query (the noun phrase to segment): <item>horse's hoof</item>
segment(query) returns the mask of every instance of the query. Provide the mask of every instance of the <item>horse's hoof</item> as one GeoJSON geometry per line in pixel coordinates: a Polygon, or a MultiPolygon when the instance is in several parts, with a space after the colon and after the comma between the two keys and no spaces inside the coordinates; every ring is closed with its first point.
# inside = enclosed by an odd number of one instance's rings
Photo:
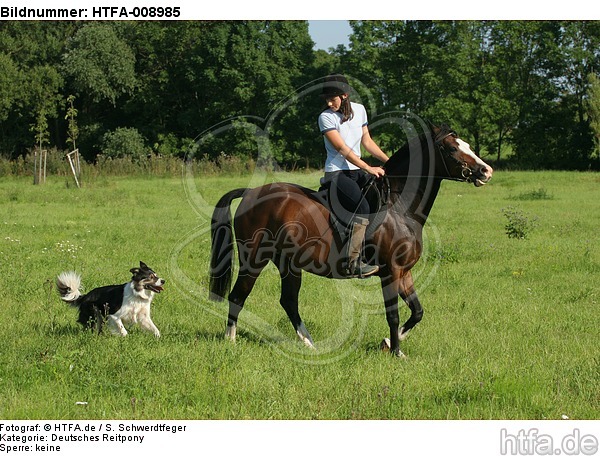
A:
{"type": "Polygon", "coordinates": [[[400,359],[407,359],[408,357],[400,350],[398,350],[395,354],[394,352],[394,356],[400,359]]]}
{"type": "Polygon", "coordinates": [[[314,343],[310,334],[305,326],[303,322],[301,322],[296,331],[298,338],[303,342],[305,346],[312,349],[317,349],[314,347],[314,343]]]}
{"type": "MultiPolygon", "coordinates": [[[[391,342],[389,338],[384,338],[381,343],[380,346],[380,350],[384,352],[389,353],[391,350],[391,342]]],[[[401,359],[405,359],[408,357],[399,349],[398,348],[397,352],[393,352],[392,354],[397,357],[401,359]]]]}
{"type": "Polygon", "coordinates": [[[404,327],[399,330],[399,340],[400,342],[404,341],[409,337],[410,331],[403,331],[404,327]]]}
{"type": "Polygon", "coordinates": [[[314,350],[316,350],[316,348],[313,343],[311,339],[304,337],[300,336],[300,339],[307,348],[314,350]]]}
{"type": "Polygon", "coordinates": [[[225,335],[225,339],[231,341],[229,342],[235,343],[236,337],[236,326],[227,326],[226,329],[225,335]]]}
{"type": "Polygon", "coordinates": [[[389,352],[391,348],[391,343],[389,338],[384,338],[381,343],[380,346],[380,350],[384,352],[389,352]]]}

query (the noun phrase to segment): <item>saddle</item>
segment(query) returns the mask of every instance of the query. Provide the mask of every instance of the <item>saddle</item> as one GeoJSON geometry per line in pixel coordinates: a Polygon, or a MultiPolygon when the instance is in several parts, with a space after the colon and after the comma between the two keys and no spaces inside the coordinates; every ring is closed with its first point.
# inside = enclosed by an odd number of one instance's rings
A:
{"type": "MultiPolygon", "coordinates": [[[[383,221],[387,212],[387,203],[389,199],[390,190],[387,178],[376,179],[370,175],[368,182],[361,188],[362,196],[367,202],[369,206],[369,215],[368,213],[369,224],[366,231],[365,238],[369,238],[383,221]]],[[[320,188],[312,194],[313,198],[325,206],[330,211],[330,222],[343,239],[347,238],[351,227],[349,223],[344,221],[348,218],[342,214],[336,213],[336,209],[331,203],[331,181],[324,181],[322,178],[320,188]]]]}

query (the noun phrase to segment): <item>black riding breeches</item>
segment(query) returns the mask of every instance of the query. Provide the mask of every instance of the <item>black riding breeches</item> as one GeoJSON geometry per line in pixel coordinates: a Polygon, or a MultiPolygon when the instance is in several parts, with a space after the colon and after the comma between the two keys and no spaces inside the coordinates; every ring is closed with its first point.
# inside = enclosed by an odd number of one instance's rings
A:
{"type": "Polygon", "coordinates": [[[368,174],[362,170],[345,170],[333,172],[325,173],[324,182],[331,182],[330,193],[330,203],[335,214],[339,218],[348,226],[356,214],[368,218],[370,208],[368,202],[363,196],[361,191],[362,187],[368,183],[368,174]]]}

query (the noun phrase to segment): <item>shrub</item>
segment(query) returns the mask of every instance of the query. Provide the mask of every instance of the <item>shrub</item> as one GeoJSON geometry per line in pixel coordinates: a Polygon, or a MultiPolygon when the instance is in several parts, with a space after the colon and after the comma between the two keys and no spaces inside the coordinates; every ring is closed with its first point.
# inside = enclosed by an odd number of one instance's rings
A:
{"type": "Polygon", "coordinates": [[[138,161],[147,157],[149,150],[146,146],[144,137],[134,128],[118,128],[113,131],[107,132],[102,139],[102,148],[104,156],[113,159],[124,158],[128,157],[135,161],[138,161]]]}
{"type": "Polygon", "coordinates": [[[502,211],[507,220],[505,227],[505,231],[509,238],[525,239],[528,235],[537,225],[537,217],[532,217],[528,216],[518,209],[509,206],[509,207],[502,209],[502,211]]]}
{"type": "Polygon", "coordinates": [[[520,200],[524,201],[529,200],[549,200],[553,199],[553,195],[547,192],[546,188],[540,187],[539,189],[521,193],[518,195],[511,198],[511,199],[516,200],[520,200]]]}
{"type": "MultiPolygon", "coordinates": [[[[30,151],[27,155],[18,157],[13,160],[8,160],[4,158],[0,158],[0,176],[33,176],[37,161],[37,166],[39,166],[39,157],[36,161],[34,151],[30,151]]],[[[56,175],[70,175],[71,172],[65,156],[65,152],[52,148],[47,150],[46,161],[46,172],[47,176],[56,175]]]]}
{"type": "Polygon", "coordinates": [[[158,138],[153,148],[157,155],[162,156],[171,156],[181,158],[185,158],[190,152],[190,151],[194,145],[194,140],[187,138],[180,138],[170,132],[169,134],[158,134],[158,138]]]}

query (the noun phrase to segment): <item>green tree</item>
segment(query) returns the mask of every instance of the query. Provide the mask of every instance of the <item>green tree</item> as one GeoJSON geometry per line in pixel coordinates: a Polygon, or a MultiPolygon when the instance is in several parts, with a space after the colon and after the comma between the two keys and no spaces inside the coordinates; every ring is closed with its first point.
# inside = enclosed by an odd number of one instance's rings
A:
{"type": "Polygon", "coordinates": [[[123,23],[86,23],[79,28],[71,40],[65,43],[61,68],[62,73],[66,81],[66,92],[75,95],[79,101],[79,145],[88,161],[92,159],[100,152],[103,134],[118,127],[131,122],[124,114],[123,107],[133,93],[136,86],[135,55],[123,36],[123,23]]]}
{"type": "Polygon", "coordinates": [[[570,114],[568,118],[572,124],[563,133],[567,138],[567,147],[557,153],[559,159],[557,165],[562,168],[566,167],[584,168],[589,167],[595,153],[593,128],[591,127],[586,104],[586,100],[592,81],[588,76],[597,70],[600,63],[600,24],[596,21],[565,21],[561,23],[563,32],[560,47],[560,55],[562,59],[562,70],[557,82],[562,89],[563,94],[561,104],[569,106],[570,114]]]}
{"type": "Polygon", "coordinates": [[[14,130],[12,128],[11,114],[14,112],[19,101],[23,97],[22,88],[22,75],[17,66],[8,54],[0,53],[0,155],[12,156],[13,154],[9,152],[13,147],[14,130]]]}
{"type": "Polygon", "coordinates": [[[92,23],[81,28],[73,38],[64,57],[64,74],[69,79],[74,90],[81,96],[85,96],[95,103],[106,101],[115,107],[119,97],[124,94],[131,94],[136,86],[135,57],[132,51],[125,41],[118,36],[113,25],[101,23],[92,23]]]}
{"type": "Polygon", "coordinates": [[[8,118],[13,106],[17,100],[19,95],[20,77],[19,70],[9,55],[0,52],[0,122],[4,121],[8,118]]]}
{"type": "MultiPolygon", "coordinates": [[[[279,112],[270,139],[281,159],[287,161],[302,153],[303,114],[296,103],[290,101],[296,89],[307,83],[306,72],[313,60],[312,41],[308,33],[308,24],[304,21],[211,21],[173,23],[131,24],[126,35],[130,37],[130,46],[144,59],[138,59],[139,88],[124,109],[145,121],[137,127],[153,142],[158,142],[158,133],[164,139],[170,132],[182,138],[193,137],[222,123],[243,116],[249,121],[250,117],[265,119],[284,102],[287,107],[279,112]]],[[[232,128],[228,134],[222,133],[206,144],[202,153],[216,158],[223,152],[248,156],[256,153],[255,137],[247,135],[254,128],[232,128]]]]}
{"type": "Polygon", "coordinates": [[[12,158],[25,153],[32,145],[30,126],[36,124],[41,111],[45,111],[48,121],[49,141],[60,146],[62,143],[60,119],[56,116],[63,81],[58,70],[64,44],[79,25],[67,22],[4,21],[0,25],[0,47],[2,51],[0,59],[0,133],[0,154],[12,158]]]}
{"type": "Polygon", "coordinates": [[[79,129],[76,120],[78,112],[74,105],[75,96],[69,95],[67,98],[67,111],[65,117],[68,123],[68,129],[67,138],[66,142],[71,144],[74,150],[76,147],[76,141],[78,137],[79,133],[79,129]]]}
{"type": "Polygon", "coordinates": [[[591,160],[596,160],[596,164],[600,157],[600,79],[596,73],[590,73],[588,76],[588,88],[585,106],[589,121],[590,126],[593,132],[595,141],[595,151],[590,156],[591,160]]]}
{"type": "Polygon", "coordinates": [[[364,82],[375,95],[378,107],[384,112],[391,110],[411,111],[434,122],[445,122],[460,130],[462,135],[473,139],[475,148],[479,150],[490,127],[485,115],[485,107],[482,101],[487,97],[485,80],[489,78],[487,39],[489,26],[485,23],[473,21],[368,21],[364,22],[352,22],[354,33],[351,38],[352,48],[347,55],[350,65],[356,76],[364,82]]]}
{"type": "Polygon", "coordinates": [[[548,163],[549,153],[553,146],[547,141],[556,123],[556,115],[555,104],[560,92],[555,83],[555,79],[559,71],[557,48],[560,36],[560,26],[557,22],[523,21],[500,21],[495,23],[491,35],[496,78],[502,98],[514,102],[515,109],[511,140],[515,153],[515,157],[522,165],[533,166],[548,163]]]}
{"type": "Polygon", "coordinates": [[[27,74],[26,86],[28,97],[28,106],[34,120],[32,124],[32,131],[35,131],[36,142],[41,150],[45,144],[50,144],[50,134],[48,122],[48,118],[56,119],[58,114],[58,107],[60,99],[60,90],[62,83],[62,79],[55,68],[48,65],[32,68],[27,74]]]}
{"type": "Polygon", "coordinates": [[[47,114],[45,108],[42,106],[39,111],[34,124],[31,125],[31,131],[35,133],[35,143],[37,148],[41,151],[49,142],[49,134],[48,129],[47,114]]]}
{"type": "Polygon", "coordinates": [[[344,55],[339,55],[339,65],[333,72],[339,72],[359,80],[364,86],[372,88],[379,88],[379,92],[375,95],[377,99],[377,106],[387,105],[387,108],[393,102],[389,98],[394,89],[389,87],[388,83],[390,76],[383,66],[383,54],[391,44],[391,34],[388,30],[388,23],[381,21],[349,21],[353,32],[349,37],[351,49],[344,55]]]}
{"type": "MultiPolygon", "coordinates": [[[[528,167],[585,168],[594,163],[598,148],[593,101],[596,81],[588,77],[600,64],[600,23],[592,21],[351,21],[353,31],[349,47],[314,52],[306,21],[248,21],[114,22],[108,23],[7,21],[0,23],[0,154],[12,158],[29,150],[32,142],[31,126],[47,124],[43,140],[62,148],[74,138],[69,116],[58,115],[68,94],[77,96],[78,144],[91,160],[102,150],[104,134],[123,128],[135,129],[160,152],[181,155],[191,139],[206,131],[214,132],[211,141],[204,142],[199,153],[222,161],[223,154],[259,160],[259,150],[285,166],[320,165],[323,161],[322,139],[316,127],[316,118],[323,105],[316,93],[318,79],[332,72],[344,72],[355,86],[357,101],[364,102],[374,117],[390,111],[408,111],[430,120],[449,123],[479,151],[503,160],[509,147],[514,153],[508,158],[528,167]],[[267,132],[270,148],[261,147],[267,132]]],[[[394,127],[378,122],[375,134],[387,151],[400,146],[394,127]]]]}

